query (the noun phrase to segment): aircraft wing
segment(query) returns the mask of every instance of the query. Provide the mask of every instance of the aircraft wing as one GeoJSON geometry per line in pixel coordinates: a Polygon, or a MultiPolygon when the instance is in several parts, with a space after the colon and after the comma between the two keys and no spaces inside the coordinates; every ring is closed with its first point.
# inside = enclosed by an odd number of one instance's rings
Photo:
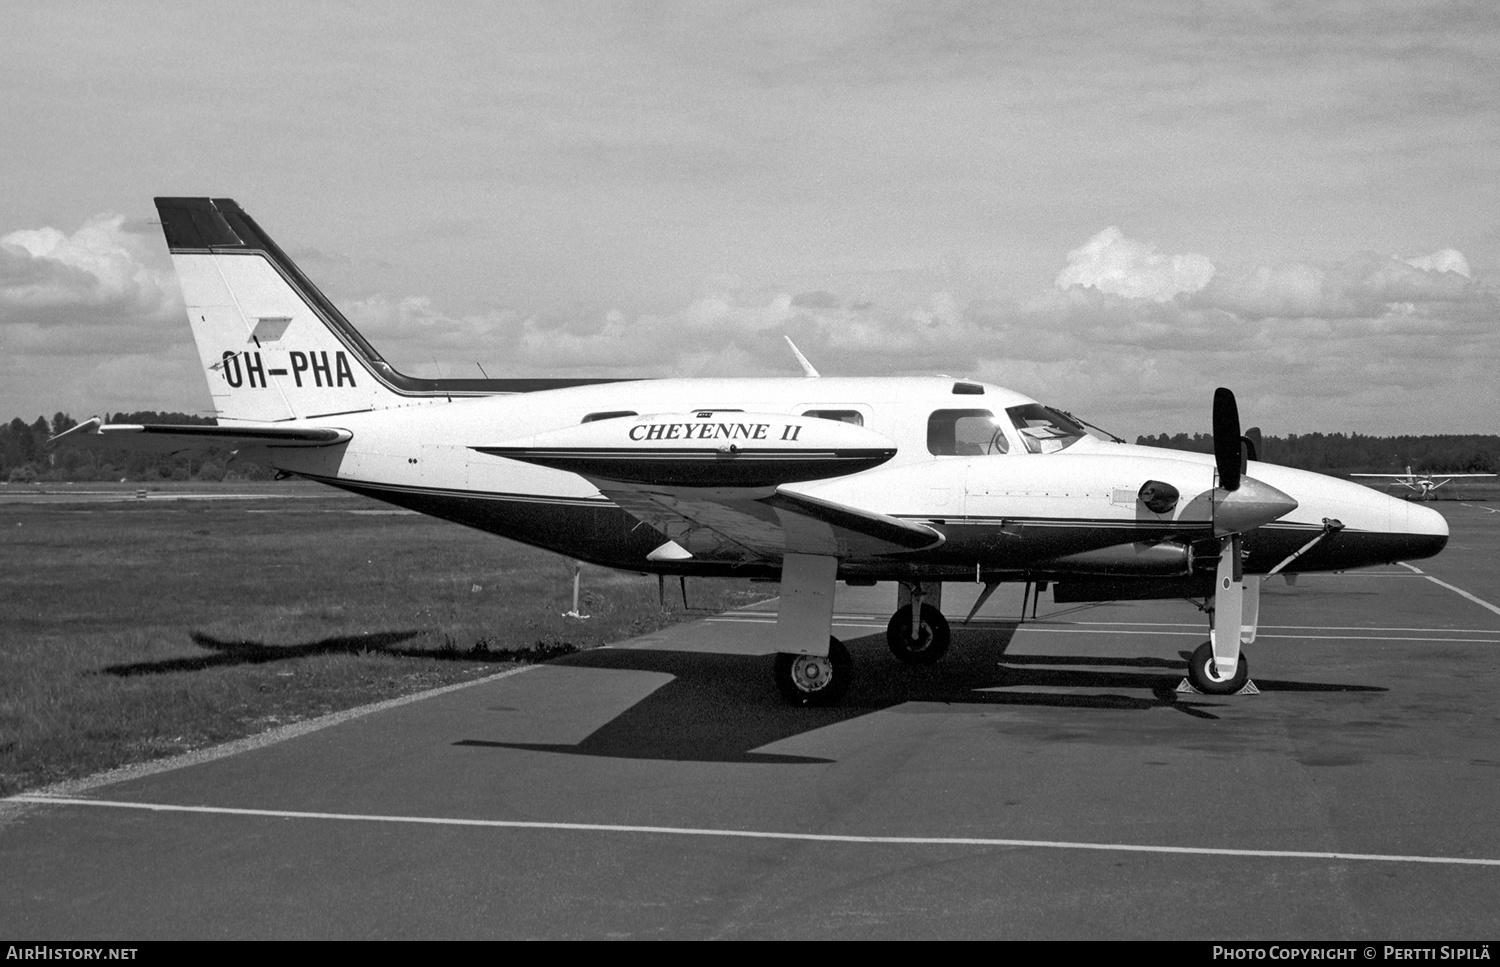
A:
{"type": "Polygon", "coordinates": [[[601,492],[630,513],[657,529],[690,555],[744,559],[774,559],[792,553],[851,558],[907,553],[937,546],[945,540],[941,533],[928,526],[844,504],[806,496],[782,486],[765,496],[752,491],[655,486],[594,479],[601,492]]]}
{"type": "Polygon", "coordinates": [[[171,453],[214,447],[236,449],[252,446],[291,447],[322,447],[346,442],[352,438],[352,433],[344,429],[277,424],[222,426],[105,424],[97,416],[47,440],[47,449],[72,446],[117,447],[146,452],[171,453]]]}
{"type": "Polygon", "coordinates": [[[1478,478],[1497,477],[1496,473],[1443,473],[1421,474],[1388,474],[1366,473],[1355,473],[1348,476],[1353,477],[1361,477],[1394,479],[1403,481],[1427,479],[1438,481],[1444,481],[1461,478],[1478,478]]]}

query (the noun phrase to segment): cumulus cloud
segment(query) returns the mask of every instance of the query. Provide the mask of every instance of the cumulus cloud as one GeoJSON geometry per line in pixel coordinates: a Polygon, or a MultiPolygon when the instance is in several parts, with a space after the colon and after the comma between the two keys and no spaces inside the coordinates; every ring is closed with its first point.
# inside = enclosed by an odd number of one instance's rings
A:
{"type": "Polygon", "coordinates": [[[697,299],[671,312],[629,315],[616,310],[584,317],[537,317],[502,311],[458,317],[445,314],[428,299],[387,300],[381,296],[345,305],[345,312],[396,368],[418,374],[477,372],[476,363],[492,375],[790,375],[800,371],[781,337],[789,334],[816,364],[835,366],[844,374],[972,370],[991,351],[996,332],[987,331],[992,318],[963,307],[948,293],[937,293],[917,305],[886,308],[818,293],[809,298],[789,292],[748,288],[730,279],[711,280],[697,299]]]}
{"type": "MultiPolygon", "coordinates": [[[[1276,432],[1345,429],[1434,432],[1417,406],[1394,408],[1418,385],[1448,415],[1495,410],[1489,374],[1500,361],[1500,299],[1494,289],[1470,277],[1466,258],[1454,249],[1406,258],[1362,252],[1338,263],[1221,268],[1200,255],[1168,255],[1111,227],[1068,254],[1055,284],[1024,300],[959,298],[947,291],[868,298],[837,288],[754,287],[725,276],[707,280],[695,299],[648,313],[495,310],[453,315],[430,297],[381,295],[340,302],[344,312],[398,370],[421,376],[712,376],[800,374],[781,337],[788,334],[824,375],[948,374],[984,378],[1067,407],[1122,433],[1207,429],[1207,405],[1214,385],[1234,386],[1248,419],[1276,432]]],[[[50,229],[14,232],[0,240],[0,388],[40,401],[16,410],[174,408],[205,409],[207,399],[166,255],[119,218],[101,216],[71,235],[50,229]]]]}
{"type": "Polygon", "coordinates": [[[1446,247],[1428,255],[1409,258],[1403,261],[1416,268],[1431,272],[1454,272],[1467,278],[1471,277],[1470,265],[1460,251],[1446,247]]]}
{"type": "MultiPolygon", "coordinates": [[[[1091,373],[1074,387],[1081,409],[1097,404],[1142,415],[1169,429],[1194,429],[1182,420],[1192,387],[1202,396],[1214,384],[1234,386],[1250,419],[1287,431],[1358,429],[1364,432],[1427,432],[1488,431],[1500,399],[1489,374],[1500,360],[1500,291],[1470,277],[1467,259],[1454,248],[1407,258],[1365,252],[1336,263],[1233,267],[1193,275],[1175,274],[1173,261],[1108,229],[1071,254],[1054,290],[1024,307],[1028,320],[1045,320],[1070,336],[1091,373]],[[1131,384],[1130,374],[1151,373],[1153,379],[1131,384]]],[[[1027,371],[1057,377],[1070,371],[1067,360],[1033,357],[1027,371]]]]}
{"type": "Polygon", "coordinates": [[[1191,299],[1195,305],[1221,309],[1247,319],[1286,318],[1358,319],[1376,318],[1400,306],[1429,306],[1461,302],[1483,296],[1483,290],[1463,273],[1441,266],[1468,266],[1461,253],[1451,250],[1413,261],[1368,252],[1332,266],[1290,265],[1221,273],[1191,299]]]}
{"type": "Polygon", "coordinates": [[[1161,255],[1153,246],[1130,239],[1118,227],[1110,226],[1067,254],[1067,266],[1055,277],[1056,288],[1083,287],[1125,297],[1166,301],[1181,293],[1194,292],[1204,287],[1215,274],[1214,264],[1206,257],[1198,254],[1161,255]]]}
{"type": "Polygon", "coordinates": [[[1081,283],[1052,287],[1029,300],[961,300],[942,290],[919,300],[870,303],[825,288],[806,292],[748,288],[727,277],[710,281],[698,298],[674,311],[631,315],[615,311],[584,318],[539,319],[506,312],[450,319],[425,300],[359,303],[350,313],[400,369],[403,362],[428,373],[434,356],[449,376],[480,361],[491,375],[794,375],[798,370],[781,337],[788,334],[825,375],[947,374],[979,376],[1095,415],[1126,411],[1148,416],[1142,431],[1200,428],[1213,385],[1232,385],[1257,406],[1255,419],[1294,432],[1334,427],[1308,425],[1309,415],[1372,393],[1390,396],[1404,381],[1446,382],[1448,372],[1500,361],[1494,334],[1497,294],[1451,268],[1464,258],[1454,251],[1414,260],[1365,253],[1335,264],[1266,266],[1215,272],[1202,256],[1169,256],[1108,230],[1072,253],[1060,279],[1076,277],[1081,283]]]}
{"type": "Polygon", "coordinates": [[[0,324],[22,317],[35,323],[102,322],[115,318],[157,317],[181,307],[179,288],[163,253],[120,215],[98,215],[70,235],[52,227],[15,231],[0,237],[0,324]]]}
{"type": "Polygon", "coordinates": [[[111,408],[168,408],[200,412],[207,407],[208,394],[200,375],[176,280],[156,226],[106,213],[92,218],[71,234],[52,227],[13,231],[0,237],[0,390],[11,412],[74,410],[83,415],[111,408]]]}

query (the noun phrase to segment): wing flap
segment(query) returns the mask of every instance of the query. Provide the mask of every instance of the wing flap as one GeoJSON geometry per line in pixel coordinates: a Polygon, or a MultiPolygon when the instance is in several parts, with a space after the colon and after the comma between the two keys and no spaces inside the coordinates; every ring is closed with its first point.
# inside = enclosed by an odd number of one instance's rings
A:
{"type": "Polygon", "coordinates": [[[761,502],[785,514],[791,514],[819,522],[851,538],[886,546],[890,549],[874,551],[880,553],[904,552],[923,550],[938,546],[944,542],[944,535],[930,526],[824,499],[813,497],[779,488],[775,494],[761,502]]]}
{"type": "Polygon", "coordinates": [[[929,526],[830,501],[778,489],[769,495],[748,490],[738,492],[628,485],[604,480],[596,481],[602,493],[696,557],[733,560],[778,559],[790,553],[856,558],[907,553],[937,546],[945,540],[942,534],[929,526]]]}
{"type": "Polygon", "coordinates": [[[47,449],[62,447],[98,447],[121,448],[145,452],[170,453],[211,448],[238,449],[253,446],[276,447],[323,447],[348,442],[354,436],[350,431],[336,428],[280,425],[246,425],[224,426],[105,424],[96,416],[48,440],[47,449]]]}

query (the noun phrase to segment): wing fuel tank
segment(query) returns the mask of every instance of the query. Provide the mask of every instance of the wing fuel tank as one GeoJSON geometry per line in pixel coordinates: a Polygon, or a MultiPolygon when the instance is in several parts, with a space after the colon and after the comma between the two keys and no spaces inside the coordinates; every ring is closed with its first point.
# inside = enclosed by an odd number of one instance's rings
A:
{"type": "Polygon", "coordinates": [[[574,473],[591,479],[675,487],[773,487],[779,484],[843,476],[880,466],[896,454],[896,445],[882,434],[851,424],[811,417],[732,411],[702,411],[680,414],[660,414],[602,420],[472,449],[479,452],[574,473]]]}

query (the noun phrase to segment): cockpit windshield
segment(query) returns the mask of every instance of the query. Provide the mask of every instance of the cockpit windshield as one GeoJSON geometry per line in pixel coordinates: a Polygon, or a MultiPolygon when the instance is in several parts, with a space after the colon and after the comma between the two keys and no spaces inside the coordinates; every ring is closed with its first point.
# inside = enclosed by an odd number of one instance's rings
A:
{"type": "Polygon", "coordinates": [[[1127,443],[1125,439],[1088,421],[1083,419],[1068,411],[1059,410],[1060,413],[1083,427],[1089,435],[1099,440],[1116,443],[1127,443]]]}
{"type": "Polygon", "coordinates": [[[1006,412],[1016,428],[1028,451],[1032,453],[1051,453],[1061,451],[1089,433],[1079,421],[1060,411],[1035,403],[1030,403],[1007,408],[1006,412]]]}

